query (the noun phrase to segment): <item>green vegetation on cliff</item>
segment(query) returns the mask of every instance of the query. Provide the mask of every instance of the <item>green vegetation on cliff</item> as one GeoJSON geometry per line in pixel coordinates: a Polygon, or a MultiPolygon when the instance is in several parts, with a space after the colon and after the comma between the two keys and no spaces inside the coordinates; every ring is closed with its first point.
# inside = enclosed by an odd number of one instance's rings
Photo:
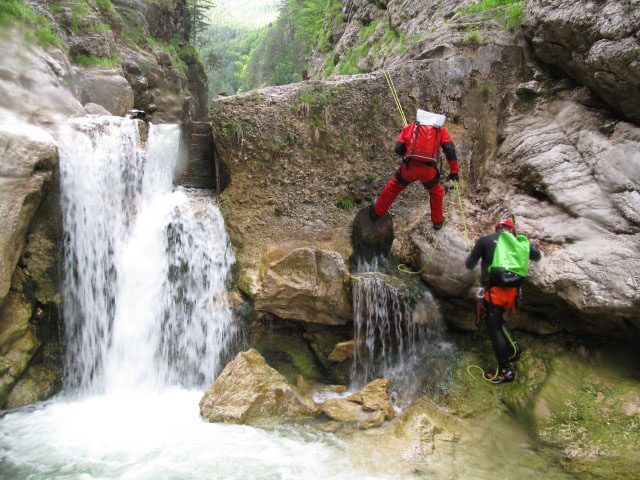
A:
{"type": "Polygon", "coordinates": [[[26,26],[26,38],[44,47],[60,45],[59,37],[52,31],[51,25],[47,18],[41,15],[37,15],[32,8],[21,0],[0,0],[0,25],[2,28],[3,35],[9,33],[6,27],[17,23],[26,26]]]}

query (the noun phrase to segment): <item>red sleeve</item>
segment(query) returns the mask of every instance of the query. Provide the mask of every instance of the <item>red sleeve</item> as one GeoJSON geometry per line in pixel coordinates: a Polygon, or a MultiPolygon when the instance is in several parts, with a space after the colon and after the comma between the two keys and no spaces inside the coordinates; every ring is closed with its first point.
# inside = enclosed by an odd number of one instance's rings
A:
{"type": "Polygon", "coordinates": [[[455,147],[449,134],[445,127],[440,128],[439,143],[439,148],[444,145],[444,150],[446,155],[450,171],[450,173],[459,173],[459,167],[455,151],[455,147]],[[450,145],[445,145],[447,143],[450,145]]]}
{"type": "Polygon", "coordinates": [[[410,143],[412,131],[414,126],[413,122],[404,127],[401,133],[397,139],[398,142],[401,142],[407,145],[410,143]]]}
{"type": "Polygon", "coordinates": [[[440,131],[439,140],[440,138],[439,145],[439,146],[446,142],[452,142],[452,140],[449,135],[447,130],[445,127],[441,127],[440,131]]]}

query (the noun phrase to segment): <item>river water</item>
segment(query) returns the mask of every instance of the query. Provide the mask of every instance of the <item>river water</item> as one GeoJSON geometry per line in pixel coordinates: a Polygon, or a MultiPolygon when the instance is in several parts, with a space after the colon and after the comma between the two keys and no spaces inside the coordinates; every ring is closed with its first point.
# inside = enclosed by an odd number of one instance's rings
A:
{"type": "Polygon", "coordinates": [[[234,259],[221,215],[211,195],[173,187],[173,175],[180,162],[180,131],[178,126],[151,126],[146,148],[140,148],[136,123],[126,119],[104,117],[74,121],[59,132],[62,203],[65,234],[65,262],[64,315],[69,347],[65,390],[54,399],[6,414],[0,421],[0,478],[59,479],[273,479],[378,478],[352,465],[334,436],[302,428],[262,430],[251,427],[206,423],[200,418],[198,404],[205,388],[215,379],[234,344],[236,329],[226,297],[225,282],[234,259]]]}
{"type": "MultiPolygon", "coordinates": [[[[135,123],[123,118],[100,117],[75,121],[59,131],[62,205],[65,234],[64,314],[68,348],[64,390],[53,399],[6,413],[0,419],[0,479],[122,479],[161,480],[212,479],[327,480],[437,478],[537,478],[541,468],[547,478],[566,478],[531,449],[499,457],[513,460],[503,465],[485,453],[487,446],[460,445],[456,453],[446,439],[445,450],[421,451],[421,441],[401,439],[401,435],[421,434],[417,428],[403,430],[401,419],[380,429],[337,435],[320,431],[313,424],[246,426],[207,423],[200,418],[198,401],[238,346],[236,327],[227,301],[225,284],[234,260],[222,217],[210,192],[197,192],[173,187],[173,175],[181,160],[180,133],[178,126],[151,126],[146,148],[141,148],[135,123]],[[532,457],[536,467],[520,466],[520,459],[532,457]]],[[[355,343],[363,345],[353,369],[353,388],[381,374],[393,378],[397,405],[407,404],[430,385],[418,383],[417,378],[442,378],[455,350],[442,338],[442,321],[430,293],[422,286],[401,285],[380,267],[361,268],[354,284],[355,343]],[[419,373],[426,366],[431,375],[419,373]]],[[[529,440],[524,432],[512,437],[499,433],[513,447],[529,440]]],[[[421,416],[421,428],[436,435],[421,416]]],[[[493,431],[502,422],[490,422],[493,431]]]]}

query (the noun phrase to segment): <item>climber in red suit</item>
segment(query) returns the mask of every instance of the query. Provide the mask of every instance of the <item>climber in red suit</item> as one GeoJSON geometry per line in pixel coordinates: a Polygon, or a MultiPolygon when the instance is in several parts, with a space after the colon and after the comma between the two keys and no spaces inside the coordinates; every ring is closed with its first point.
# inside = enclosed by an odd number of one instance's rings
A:
{"type": "Polygon", "coordinates": [[[430,194],[431,218],[435,230],[439,230],[444,225],[443,206],[444,189],[439,182],[440,176],[437,166],[440,148],[444,151],[449,165],[450,173],[446,180],[459,180],[457,159],[455,147],[445,127],[438,128],[430,125],[423,125],[415,122],[405,126],[398,138],[395,148],[395,153],[404,158],[403,163],[386,185],[378,198],[374,200],[370,208],[370,216],[373,221],[386,214],[388,210],[399,194],[411,183],[417,180],[421,181],[430,194]]]}

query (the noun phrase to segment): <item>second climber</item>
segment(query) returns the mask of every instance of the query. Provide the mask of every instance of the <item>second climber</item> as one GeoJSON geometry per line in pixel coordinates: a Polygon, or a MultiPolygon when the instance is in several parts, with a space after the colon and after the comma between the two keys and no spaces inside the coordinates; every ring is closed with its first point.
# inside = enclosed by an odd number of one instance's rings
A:
{"type": "Polygon", "coordinates": [[[415,181],[420,181],[428,192],[430,197],[431,219],[435,230],[439,230],[444,224],[443,203],[444,189],[440,183],[440,173],[438,169],[439,151],[443,150],[448,161],[450,173],[446,180],[459,180],[457,157],[455,147],[444,125],[446,118],[442,115],[435,114],[418,109],[416,122],[410,124],[404,127],[396,142],[395,153],[404,158],[403,162],[394,175],[387,183],[379,197],[372,202],[370,209],[370,214],[372,221],[385,215],[392,204],[400,193],[411,183],[415,181]]]}

